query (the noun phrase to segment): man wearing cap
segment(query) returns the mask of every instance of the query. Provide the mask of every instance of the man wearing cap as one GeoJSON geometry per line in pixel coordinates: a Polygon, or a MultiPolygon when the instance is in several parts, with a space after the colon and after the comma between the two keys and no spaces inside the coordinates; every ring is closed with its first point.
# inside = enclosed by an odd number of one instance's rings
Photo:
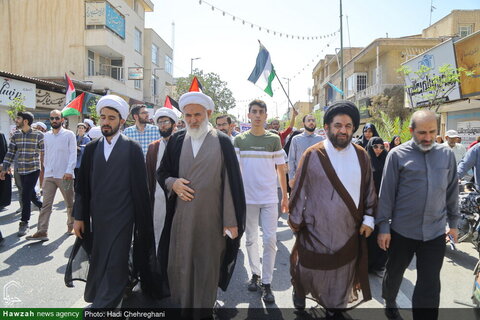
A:
{"type": "Polygon", "coordinates": [[[448,147],[453,151],[457,165],[458,165],[466,153],[466,149],[462,144],[458,143],[457,142],[457,138],[459,138],[458,132],[454,130],[448,130],[445,135],[445,140],[444,145],[448,147]]]}
{"type": "Polygon", "coordinates": [[[119,130],[128,115],[128,104],[121,98],[115,95],[106,95],[99,100],[96,106],[96,110],[100,117],[100,125],[103,136],[86,145],[76,188],[74,211],[74,232],[78,238],[72,251],[65,277],[67,285],[71,285],[73,278],[78,279],[71,274],[83,267],[82,260],[88,259],[89,266],[84,295],[85,301],[92,302],[91,308],[113,308],[120,307],[125,288],[129,285],[129,277],[134,278],[139,276],[144,290],[148,293],[153,282],[150,274],[151,262],[155,260],[153,228],[143,153],[138,143],[121,134],[119,130]],[[129,270],[129,254],[133,236],[133,270],[129,270]]]}
{"type": "Polygon", "coordinates": [[[154,125],[150,124],[149,115],[148,111],[144,105],[137,105],[132,108],[130,113],[135,122],[135,124],[125,129],[124,134],[131,139],[138,142],[142,148],[145,157],[148,150],[149,144],[161,138],[158,128],[154,125]]]}
{"type": "Polygon", "coordinates": [[[32,128],[40,131],[43,133],[46,133],[47,131],[47,126],[42,122],[37,122],[33,124],[32,123],[32,128]]]}
{"type": "Polygon", "coordinates": [[[43,194],[43,205],[38,218],[37,232],[30,236],[26,236],[26,240],[48,241],[48,236],[47,234],[52,207],[57,188],[61,190],[67,209],[67,234],[70,235],[73,230],[73,218],[72,214],[74,193],[73,188],[74,171],[76,163],[76,159],[77,153],[75,135],[71,130],[64,129],[62,125],[64,121],[62,114],[59,110],[54,110],[50,112],[50,119],[52,130],[48,132],[44,135],[45,154],[43,163],[44,169],[44,178],[42,186],[43,194]]]}
{"type": "Polygon", "coordinates": [[[366,237],[370,236],[374,227],[374,211],[377,196],[375,191],[369,157],[363,148],[352,143],[352,138],[359,125],[360,115],[357,107],[349,101],[339,101],[329,107],[324,116],[324,127],[327,139],[308,148],[303,155],[295,175],[295,180],[289,205],[290,214],[288,223],[297,235],[296,241],[291,254],[291,273],[294,290],[293,295],[294,306],[298,309],[305,308],[305,295],[310,294],[321,305],[327,309],[327,317],[333,317],[350,302],[358,300],[361,289],[364,301],[371,299],[367,268],[366,237]]]}
{"type": "Polygon", "coordinates": [[[28,230],[28,224],[31,214],[31,209],[30,200],[41,209],[43,203],[37,199],[35,188],[40,172],[43,160],[44,144],[44,137],[43,133],[37,130],[32,130],[31,126],[33,122],[34,118],[33,114],[29,112],[18,112],[15,121],[16,126],[18,130],[12,135],[7,153],[4,159],[2,169],[0,173],[0,179],[5,181],[5,176],[14,160],[17,155],[16,163],[20,177],[22,189],[22,214],[19,226],[18,236],[24,236],[28,230]]]}
{"type": "Polygon", "coordinates": [[[155,241],[156,249],[158,245],[165,221],[166,209],[166,204],[165,193],[156,180],[156,173],[161,163],[166,146],[171,135],[176,126],[176,122],[178,121],[178,117],[173,110],[165,107],[162,107],[157,110],[154,115],[154,120],[158,127],[159,132],[162,138],[153,142],[149,145],[146,157],[147,178],[150,195],[151,208],[153,209],[153,214],[155,241]]]}
{"type": "Polygon", "coordinates": [[[404,273],[415,255],[416,259],[417,280],[412,298],[413,319],[437,319],[440,299],[440,275],[446,248],[445,233],[451,235],[455,242],[457,237],[458,205],[458,184],[455,158],[449,148],[435,142],[437,130],[437,121],[436,114],[429,110],[420,110],[412,114],[410,124],[411,140],[389,151],[384,167],[376,218],[376,223],[379,229],[377,241],[380,248],[387,251],[386,271],[383,279],[382,293],[386,306],[385,312],[388,319],[401,319],[396,303],[396,298],[402,282],[404,273]],[[447,223],[450,229],[446,232],[447,223]]]}
{"type": "Polygon", "coordinates": [[[202,318],[211,316],[217,293],[217,287],[226,290],[232,275],[245,222],[245,200],[240,170],[231,141],[228,136],[212,128],[208,121],[214,109],[214,104],[211,98],[200,92],[189,92],[180,97],[179,106],[184,115],[186,130],[177,131],[170,139],[157,175],[160,185],[166,193],[167,203],[167,214],[159,248],[159,260],[162,265],[161,273],[165,275],[166,264],[168,260],[168,278],[172,301],[181,308],[203,308],[189,317],[202,318]]]}

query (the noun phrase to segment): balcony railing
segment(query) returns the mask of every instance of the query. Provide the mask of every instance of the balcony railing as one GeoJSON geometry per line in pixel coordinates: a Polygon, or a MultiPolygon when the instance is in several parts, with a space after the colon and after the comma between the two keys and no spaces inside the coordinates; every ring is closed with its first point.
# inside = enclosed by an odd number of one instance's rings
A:
{"type": "Polygon", "coordinates": [[[388,88],[389,89],[399,85],[400,84],[377,84],[368,87],[362,91],[358,91],[355,95],[356,100],[360,100],[361,99],[378,95],[383,93],[384,90],[388,88]]]}
{"type": "Polygon", "coordinates": [[[124,82],[124,68],[122,67],[105,64],[99,64],[99,68],[97,73],[96,71],[96,75],[105,76],[107,76],[122,82],[124,82]]]}

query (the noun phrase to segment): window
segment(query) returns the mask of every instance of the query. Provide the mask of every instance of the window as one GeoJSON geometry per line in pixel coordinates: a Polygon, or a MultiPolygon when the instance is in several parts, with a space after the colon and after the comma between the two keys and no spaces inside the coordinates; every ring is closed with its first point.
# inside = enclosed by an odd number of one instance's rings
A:
{"type": "Polygon", "coordinates": [[[137,52],[141,53],[142,52],[141,47],[142,49],[142,32],[135,28],[134,31],[134,37],[135,35],[134,44],[134,48],[137,52]]]}
{"type": "Polygon", "coordinates": [[[159,65],[159,48],[154,44],[152,44],[152,63],[159,65]]]}
{"type": "Polygon", "coordinates": [[[173,74],[173,62],[172,58],[166,55],[165,58],[165,72],[166,72],[171,75],[173,74]]]}
{"type": "Polygon", "coordinates": [[[472,32],[472,25],[467,25],[465,26],[459,26],[459,34],[462,38],[471,34],[472,32]]]}
{"type": "Polygon", "coordinates": [[[367,87],[367,74],[358,74],[357,77],[357,91],[361,91],[366,89],[367,87]]]}
{"type": "Polygon", "coordinates": [[[158,95],[158,77],[157,77],[154,75],[152,75],[152,96],[154,96],[154,97],[158,95]]]}
{"type": "Polygon", "coordinates": [[[95,67],[94,52],[88,50],[88,55],[87,62],[88,68],[87,72],[88,76],[94,76],[95,74],[95,67]]]}
{"type": "Polygon", "coordinates": [[[134,88],[137,89],[141,89],[141,80],[134,80],[134,88]]]}

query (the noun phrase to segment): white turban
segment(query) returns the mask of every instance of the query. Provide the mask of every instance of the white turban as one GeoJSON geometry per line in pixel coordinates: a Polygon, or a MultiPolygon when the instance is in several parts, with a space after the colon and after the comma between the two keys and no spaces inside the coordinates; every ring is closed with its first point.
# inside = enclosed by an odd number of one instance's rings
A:
{"type": "Polygon", "coordinates": [[[186,105],[193,104],[197,104],[201,105],[207,109],[207,110],[211,110],[214,111],[214,103],[212,99],[208,96],[200,92],[189,92],[182,95],[179,100],[179,107],[183,114],[183,110],[186,105]]]}
{"type": "Polygon", "coordinates": [[[129,106],[125,100],[120,97],[116,95],[108,95],[104,96],[97,102],[96,109],[97,114],[100,115],[101,109],[105,108],[103,107],[108,107],[112,108],[116,110],[120,113],[122,119],[127,119],[129,112],[129,106]]]}
{"type": "Polygon", "coordinates": [[[44,130],[47,130],[47,126],[42,122],[36,122],[35,125],[38,126],[42,127],[44,130]]]}
{"type": "Polygon", "coordinates": [[[95,126],[94,122],[90,119],[85,119],[84,122],[86,124],[91,128],[95,127],[95,126]]]}
{"type": "Polygon", "coordinates": [[[154,120],[156,124],[158,120],[161,117],[168,117],[174,121],[174,123],[177,123],[178,119],[178,117],[172,109],[164,107],[157,109],[154,115],[154,120]]]}
{"type": "Polygon", "coordinates": [[[101,135],[103,135],[100,127],[98,126],[96,127],[92,127],[90,131],[89,130],[88,135],[92,140],[98,138],[103,136],[101,135]]]}

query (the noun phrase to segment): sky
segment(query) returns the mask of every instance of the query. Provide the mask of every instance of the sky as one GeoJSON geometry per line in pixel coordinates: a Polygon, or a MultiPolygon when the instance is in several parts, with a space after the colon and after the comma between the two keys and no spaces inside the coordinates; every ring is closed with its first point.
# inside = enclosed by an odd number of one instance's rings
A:
{"type": "MultiPolygon", "coordinates": [[[[193,61],[193,66],[204,71],[217,73],[232,91],[238,106],[230,112],[241,119],[245,117],[248,102],[256,98],[264,100],[267,104],[269,118],[281,116],[287,111],[288,101],[277,79],[273,83],[274,96],[270,97],[247,79],[254,67],[259,48],[258,39],[268,49],[277,74],[286,91],[289,83],[290,100],[294,103],[298,101],[313,101],[308,91],[313,85],[312,72],[317,62],[327,54],[333,54],[340,46],[340,19],[339,0],[236,0],[201,0],[152,0],[154,4],[154,12],[146,13],[145,26],[154,29],[174,50],[174,77],[189,76],[192,58],[201,58],[193,61]],[[315,40],[286,39],[285,34],[307,37],[328,35],[335,32],[337,35],[315,40]],[[176,24],[172,33],[172,21],[176,24]],[[258,25],[252,28],[248,22],[258,25]],[[212,10],[212,5],[218,9],[212,10]]],[[[429,26],[432,0],[343,0],[343,9],[344,47],[364,47],[377,38],[386,37],[399,37],[421,33],[423,29],[429,26]]],[[[453,10],[471,10],[480,8],[480,0],[433,0],[432,24],[448,14],[453,10]]]]}

